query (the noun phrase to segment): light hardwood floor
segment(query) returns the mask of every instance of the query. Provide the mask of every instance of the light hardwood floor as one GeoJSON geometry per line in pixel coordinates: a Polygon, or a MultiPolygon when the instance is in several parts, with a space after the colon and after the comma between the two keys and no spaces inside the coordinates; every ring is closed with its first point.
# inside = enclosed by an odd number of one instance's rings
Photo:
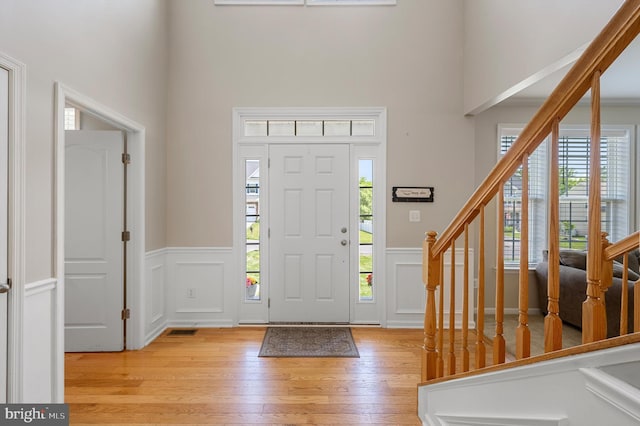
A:
{"type": "Polygon", "coordinates": [[[65,379],[65,397],[70,409],[70,424],[213,424],[218,425],[281,424],[285,425],[300,424],[368,425],[373,424],[420,425],[417,415],[417,385],[420,380],[420,365],[423,331],[418,329],[352,328],[353,333],[361,358],[258,358],[258,354],[265,331],[264,327],[239,328],[199,329],[195,336],[168,336],[166,332],[143,350],[118,353],[79,353],[66,355],[65,379]]]}

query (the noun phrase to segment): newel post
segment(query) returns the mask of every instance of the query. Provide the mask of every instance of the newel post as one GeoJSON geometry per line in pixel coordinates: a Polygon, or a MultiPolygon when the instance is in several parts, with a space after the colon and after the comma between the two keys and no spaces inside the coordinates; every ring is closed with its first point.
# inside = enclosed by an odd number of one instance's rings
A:
{"type": "Polygon", "coordinates": [[[437,232],[431,231],[426,234],[423,244],[423,272],[422,277],[426,290],[426,304],[424,322],[424,343],[422,355],[422,370],[421,377],[423,382],[433,379],[437,377],[436,327],[436,297],[435,292],[440,280],[440,265],[439,258],[432,257],[432,249],[436,241],[437,232]]]}

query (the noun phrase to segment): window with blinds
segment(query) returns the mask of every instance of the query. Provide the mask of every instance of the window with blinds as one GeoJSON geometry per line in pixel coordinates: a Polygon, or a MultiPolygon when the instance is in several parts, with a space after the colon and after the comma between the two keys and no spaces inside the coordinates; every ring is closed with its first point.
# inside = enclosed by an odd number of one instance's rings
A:
{"type": "MultiPolygon", "coordinates": [[[[588,228],[589,165],[590,137],[588,128],[561,128],[559,142],[559,188],[560,248],[586,249],[588,228]]],[[[632,163],[631,158],[631,130],[627,128],[602,128],[601,133],[600,153],[601,157],[601,194],[602,230],[608,233],[610,241],[616,241],[628,235],[630,223],[630,180],[632,163]]],[[[529,158],[529,234],[529,263],[533,265],[542,259],[542,251],[547,248],[547,203],[546,198],[548,183],[549,143],[545,140],[529,158]]],[[[522,188],[521,169],[518,169],[505,185],[504,216],[504,230],[505,264],[519,264],[520,240],[520,219],[522,188]]],[[[514,142],[521,129],[500,126],[500,155],[504,154],[514,142]]]]}

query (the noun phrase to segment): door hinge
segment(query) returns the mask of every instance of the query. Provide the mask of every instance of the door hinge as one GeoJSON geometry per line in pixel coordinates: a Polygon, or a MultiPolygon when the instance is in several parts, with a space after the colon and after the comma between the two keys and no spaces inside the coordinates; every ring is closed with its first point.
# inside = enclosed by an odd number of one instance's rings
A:
{"type": "Polygon", "coordinates": [[[268,298],[268,308],[270,308],[270,298],[268,298]]]}
{"type": "Polygon", "coordinates": [[[271,160],[272,159],[268,158],[268,168],[270,168],[271,164],[271,160]]]}
{"type": "Polygon", "coordinates": [[[128,308],[126,308],[122,310],[121,315],[121,319],[123,320],[130,319],[130,309],[128,308]]]}
{"type": "Polygon", "coordinates": [[[126,165],[130,164],[131,162],[131,155],[128,153],[122,153],[122,163],[126,165]]]}
{"type": "Polygon", "coordinates": [[[267,233],[267,238],[270,238],[270,228],[268,228],[267,233]]]}
{"type": "Polygon", "coordinates": [[[123,231],[122,233],[121,240],[124,242],[130,241],[130,232],[128,231],[123,231]]]}
{"type": "Polygon", "coordinates": [[[10,278],[7,278],[7,282],[5,283],[0,283],[0,294],[4,294],[8,292],[11,288],[12,287],[12,283],[10,278]]]}

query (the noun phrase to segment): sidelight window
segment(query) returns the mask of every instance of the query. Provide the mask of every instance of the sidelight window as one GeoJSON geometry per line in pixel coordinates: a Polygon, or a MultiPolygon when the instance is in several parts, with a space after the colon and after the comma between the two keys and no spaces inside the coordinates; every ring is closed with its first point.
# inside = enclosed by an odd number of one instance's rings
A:
{"type": "Polygon", "coordinates": [[[245,200],[246,246],[245,294],[245,300],[260,300],[260,272],[261,270],[260,257],[260,160],[249,159],[245,161],[245,200]]]}
{"type": "Polygon", "coordinates": [[[374,289],[373,258],[373,234],[374,230],[373,223],[374,218],[373,211],[373,160],[367,159],[360,159],[358,163],[359,173],[359,229],[358,236],[359,258],[359,300],[373,300],[374,289]]]}

